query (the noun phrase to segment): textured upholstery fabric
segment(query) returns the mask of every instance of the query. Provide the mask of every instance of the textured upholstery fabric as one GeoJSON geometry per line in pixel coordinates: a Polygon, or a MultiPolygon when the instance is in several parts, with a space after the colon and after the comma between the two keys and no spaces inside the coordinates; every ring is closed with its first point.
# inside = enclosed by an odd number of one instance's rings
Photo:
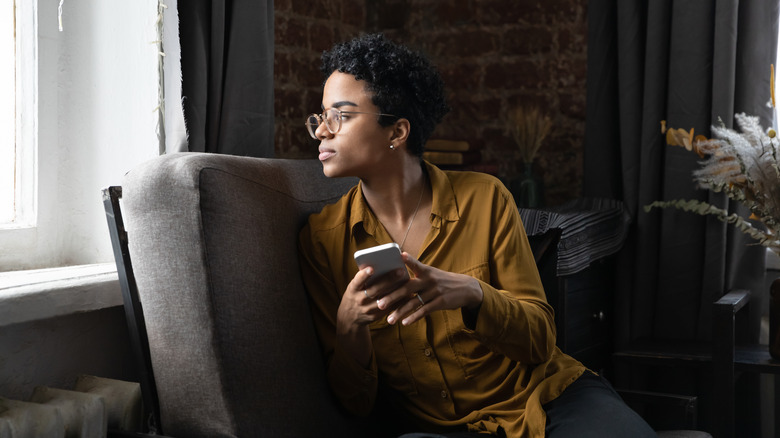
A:
{"type": "Polygon", "coordinates": [[[358,436],[353,423],[342,416],[327,387],[322,361],[299,272],[296,250],[297,234],[307,216],[346,192],[357,181],[325,178],[318,161],[265,159],[196,153],[167,155],[150,161],[129,172],[123,182],[123,208],[132,262],[145,316],[164,434],[182,438],[189,437],[255,436],[294,437],[358,436]]]}

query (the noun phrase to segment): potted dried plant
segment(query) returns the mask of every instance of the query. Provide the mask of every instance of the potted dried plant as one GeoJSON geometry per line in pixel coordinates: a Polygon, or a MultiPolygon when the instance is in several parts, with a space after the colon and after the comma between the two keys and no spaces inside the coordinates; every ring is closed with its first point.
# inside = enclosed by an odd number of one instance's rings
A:
{"type": "MultiPolygon", "coordinates": [[[[733,225],[775,253],[780,253],[780,163],[777,158],[780,153],[780,142],[774,129],[764,130],[759,123],[759,118],[741,113],[733,115],[740,131],[727,128],[724,124],[712,127],[713,139],[708,139],[701,135],[694,137],[694,130],[667,128],[662,120],[662,129],[669,145],[683,147],[698,154],[703,160],[700,168],[693,173],[694,178],[701,188],[725,193],[729,198],[745,205],[751,212],[750,219],[760,221],[766,228],[759,228],[740,216],[702,201],[690,200],[657,201],[645,206],[645,212],[655,208],[675,208],[701,215],[710,215],[733,225]]],[[[780,279],[776,279],[770,289],[770,354],[780,360],[780,279]]],[[[772,68],[771,93],[771,106],[775,106],[774,91],[774,68],[772,68]]]]}
{"type": "Polygon", "coordinates": [[[535,176],[533,167],[536,156],[551,128],[551,120],[536,107],[532,106],[519,106],[510,111],[507,123],[507,130],[514,140],[518,148],[518,154],[521,161],[522,170],[519,176],[510,182],[510,189],[513,193],[518,207],[525,208],[534,208],[542,205],[542,184],[535,176]]]}

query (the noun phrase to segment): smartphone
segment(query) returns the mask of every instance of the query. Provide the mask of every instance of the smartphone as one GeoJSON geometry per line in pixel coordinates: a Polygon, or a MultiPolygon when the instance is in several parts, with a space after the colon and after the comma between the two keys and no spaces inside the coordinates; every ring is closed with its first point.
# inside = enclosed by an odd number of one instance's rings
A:
{"type": "Polygon", "coordinates": [[[403,280],[407,280],[409,276],[401,256],[401,251],[399,245],[395,243],[390,243],[356,251],[354,257],[358,267],[362,269],[364,267],[369,266],[373,267],[374,271],[372,278],[378,278],[385,274],[403,267],[405,276],[403,280]]]}

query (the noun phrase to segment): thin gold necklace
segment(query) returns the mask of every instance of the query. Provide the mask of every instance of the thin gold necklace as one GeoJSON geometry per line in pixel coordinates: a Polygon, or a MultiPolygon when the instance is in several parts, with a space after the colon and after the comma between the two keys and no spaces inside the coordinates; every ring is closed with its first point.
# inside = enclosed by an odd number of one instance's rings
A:
{"type": "Polygon", "coordinates": [[[420,195],[418,199],[418,202],[405,234],[403,239],[400,245],[401,250],[403,251],[403,247],[410,231],[412,225],[415,219],[419,209],[421,202],[422,196],[424,192],[425,182],[425,173],[423,176],[421,187],[420,195]]]}

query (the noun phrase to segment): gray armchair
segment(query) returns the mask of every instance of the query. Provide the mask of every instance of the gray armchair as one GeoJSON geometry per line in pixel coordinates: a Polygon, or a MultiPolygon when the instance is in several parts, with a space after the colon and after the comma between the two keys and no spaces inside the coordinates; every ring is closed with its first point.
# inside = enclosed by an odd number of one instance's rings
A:
{"type": "Polygon", "coordinates": [[[317,161],[262,159],[185,152],[156,158],[129,172],[123,181],[120,212],[117,189],[112,200],[108,189],[105,198],[110,227],[119,224],[113,238],[131,331],[138,329],[141,336],[134,336],[151,432],[178,437],[291,437],[366,436],[357,424],[341,414],[327,387],[322,360],[298,268],[297,234],[307,216],[340,197],[357,181],[325,178],[317,161]],[[129,244],[129,254],[123,254],[123,244],[129,244]]]}
{"type": "MultiPolygon", "coordinates": [[[[104,200],[133,347],[136,352],[147,426],[143,432],[180,438],[215,437],[373,437],[367,424],[344,416],[328,388],[318,342],[312,323],[298,265],[297,235],[308,215],[335,201],[358,181],[326,178],[316,160],[261,159],[211,154],[185,153],[157,157],[126,174],[122,186],[105,189],[104,200]]],[[[538,262],[557,240],[557,234],[532,242],[538,262]]],[[[152,436],[114,432],[113,437],[152,436]]]]}

